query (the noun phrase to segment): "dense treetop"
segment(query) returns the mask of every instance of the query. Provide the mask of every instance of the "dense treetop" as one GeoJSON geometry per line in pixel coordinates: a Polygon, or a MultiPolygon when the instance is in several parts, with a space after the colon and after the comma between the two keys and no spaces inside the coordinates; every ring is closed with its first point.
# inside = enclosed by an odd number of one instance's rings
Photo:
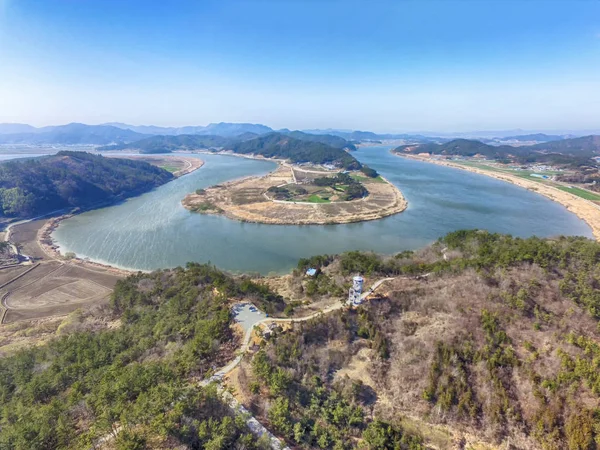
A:
{"type": "Polygon", "coordinates": [[[150,137],[127,144],[107,146],[98,149],[102,151],[109,150],[122,150],[126,149],[137,150],[145,154],[156,153],[168,153],[177,150],[189,150],[187,151],[217,147],[222,147],[227,145],[232,141],[228,138],[214,135],[199,135],[184,134],[180,135],[163,135],[150,137]]]}
{"type": "MultiPolygon", "coordinates": [[[[355,251],[337,256],[324,255],[301,260],[293,277],[302,277],[307,267],[317,268],[318,275],[303,283],[304,292],[331,290],[330,286],[359,272],[372,280],[389,276],[430,274],[425,278],[404,279],[383,289],[361,307],[327,314],[299,324],[291,331],[276,333],[254,358],[247,389],[253,394],[250,401],[274,430],[297,448],[428,449],[434,425],[442,424],[445,430],[470,433],[496,449],[518,441],[519,448],[568,449],[595,449],[600,441],[600,321],[600,244],[585,238],[525,239],[475,230],[452,232],[427,249],[390,256],[355,251]]],[[[456,442],[446,438],[432,448],[454,448],[456,442]]]]}
{"type": "Polygon", "coordinates": [[[231,328],[230,298],[241,297],[254,301],[267,311],[279,311],[283,300],[265,288],[246,279],[235,279],[209,265],[189,264],[186,269],[179,268],[146,274],[139,273],[117,283],[109,307],[90,313],[98,315],[105,321],[119,320],[117,326],[97,331],[79,328],[42,346],[20,351],[12,356],[0,359],[0,449],[21,449],[91,448],[94,441],[122,427],[116,439],[116,449],[144,448],[152,442],[155,448],[232,448],[255,449],[258,445],[241,419],[235,419],[213,389],[198,387],[198,380],[209,376],[212,370],[233,359],[237,340],[231,328]]]}
{"type": "Polygon", "coordinates": [[[167,171],[144,162],[123,159],[107,158],[83,152],[62,151],[55,155],[32,159],[7,161],[0,164],[0,215],[12,217],[28,217],[68,207],[88,206],[101,202],[127,197],[148,191],[172,179],[173,175],[167,171]]]}
{"type": "MultiPolygon", "coordinates": [[[[600,440],[600,325],[600,244],[583,238],[525,239],[475,230],[451,232],[427,249],[388,256],[357,252],[301,260],[293,276],[322,288],[359,272],[371,279],[400,275],[431,275],[418,279],[402,279],[358,309],[340,310],[298,323],[288,330],[276,329],[240,370],[238,379],[253,414],[296,449],[339,449],[343,448],[419,450],[428,449],[433,425],[468,433],[500,447],[509,442],[522,442],[521,448],[568,449],[593,449],[600,440]],[[304,272],[307,267],[317,267],[319,275],[307,281],[304,272]],[[362,370],[346,370],[358,362],[364,365],[362,370]]],[[[98,331],[77,327],[43,345],[19,351],[0,360],[0,448],[17,449],[91,448],[98,439],[111,433],[116,436],[110,445],[119,449],[164,448],[261,449],[241,418],[235,418],[213,389],[199,387],[197,382],[231,359],[240,342],[232,330],[231,301],[249,300],[270,314],[280,313],[285,304],[279,295],[245,277],[233,277],[209,265],[191,264],[186,268],[134,274],[116,285],[109,307],[86,313],[113,324],[98,331]]],[[[342,286],[336,296],[344,296],[348,286],[342,286]]]]}
{"type": "Polygon", "coordinates": [[[345,139],[339,136],[334,135],[330,134],[312,134],[299,131],[290,131],[287,135],[300,140],[315,142],[320,142],[332,146],[332,147],[352,150],[356,150],[356,146],[345,139]]]}
{"type": "Polygon", "coordinates": [[[272,133],[253,139],[237,143],[230,147],[234,153],[261,155],[268,158],[280,158],[289,160],[296,163],[332,164],[348,169],[359,169],[361,166],[360,162],[351,155],[345,151],[320,142],[304,141],[279,133],[272,133]]]}
{"type": "Polygon", "coordinates": [[[296,131],[287,133],[270,133],[258,136],[253,133],[244,133],[235,137],[224,137],[213,135],[200,135],[154,136],[128,144],[108,146],[100,148],[100,150],[122,150],[127,149],[138,150],[142,153],[160,153],[178,150],[186,151],[205,149],[231,150],[235,153],[260,155],[269,158],[277,158],[286,159],[296,163],[332,164],[349,169],[358,169],[362,166],[357,160],[343,149],[355,149],[354,145],[339,137],[331,135],[316,135],[296,131]]]}

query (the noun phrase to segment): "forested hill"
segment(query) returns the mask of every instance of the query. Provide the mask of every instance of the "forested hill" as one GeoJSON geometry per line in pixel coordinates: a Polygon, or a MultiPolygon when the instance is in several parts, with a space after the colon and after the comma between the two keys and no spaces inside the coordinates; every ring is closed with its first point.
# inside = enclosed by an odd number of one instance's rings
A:
{"type": "MultiPolygon", "coordinates": [[[[274,140],[273,135],[280,136],[287,136],[295,140],[304,141],[308,143],[318,143],[339,149],[356,150],[354,145],[341,137],[332,135],[321,135],[305,133],[300,131],[291,131],[283,133],[271,133],[260,136],[251,132],[246,132],[234,137],[226,137],[215,135],[200,135],[190,134],[153,136],[130,143],[99,147],[100,151],[125,150],[135,150],[141,153],[166,153],[178,150],[185,151],[214,148],[231,149],[236,149],[241,142],[264,138],[268,145],[274,140]]],[[[316,146],[296,144],[296,148],[303,147],[303,150],[314,150],[316,146]]],[[[256,145],[260,146],[261,142],[257,141],[251,144],[241,145],[240,149],[256,145]]]]}
{"type": "Polygon", "coordinates": [[[208,265],[188,264],[188,268],[160,271],[149,274],[139,273],[117,283],[109,305],[92,311],[79,311],[69,315],[71,326],[66,326],[47,344],[17,352],[12,356],[0,359],[0,449],[79,449],[104,448],[129,450],[156,448],[257,450],[266,448],[252,436],[244,420],[236,420],[213,386],[202,388],[198,382],[233,358],[239,339],[232,330],[233,318],[230,312],[231,298],[253,301],[265,311],[276,312],[281,310],[283,299],[262,286],[245,279],[234,279],[208,265]],[[96,442],[106,436],[112,437],[107,447],[96,442]],[[105,327],[116,320],[120,326],[105,327]],[[97,321],[105,325],[90,325],[97,321]]]}
{"type": "Polygon", "coordinates": [[[600,136],[596,135],[592,135],[588,136],[559,140],[537,144],[530,147],[531,148],[546,151],[568,154],[600,154],[600,136]]]}
{"type": "Polygon", "coordinates": [[[311,134],[300,131],[290,131],[287,135],[300,140],[315,142],[319,142],[338,148],[352,150],[356,150],[355,145],[351,143],[342,137],[329,134],[311,134]]]}
{"type": "Polygon", "coordinates": [[[507,145],[499,146],[493,146],[476,140],[462,139],[456,139],[446,143],[440,144],[435,143],[403,145],[394,150],[399,153],[425,153],[464,156],[469,156],[482,155],[491,158],[503,157],[514,152],[518,149],[507,145]]]}
{"type": "Polygon", "coordinates": [[[286,159],[294,163],[334,164],[334,165],[348,169],[358,169],[362,167],[359,161],[347,152],[339,148],[336,148],[321,142],[316,142],[300,140],[281,133],[271,133],[249,140],[239,142],[231,146],[231,150],[235,153],[261,155],[268,158],[277,158],[286,159]]]}
{"type": "MultiPolygon", "coordinates": [[[[600,295],[600,243],[583,238],[523,239],[476,230],[452,232],[426,249],[385,256],[355,251],[336,256],[324,255],[301,260],[296,270],[286,278],[285,289],[313,302],[340,302],[356,272],[372,281],[388,279],[361,307],[339,309],[284,328],[274,327],[268,339],[244,352],[243,361],[227,381],[249,412],[293,449],[421,450],[434,449],[596,449],[600,438],[600,295]],[[315,277],[305,277],[307,267],[318,268],[315,277]]],[[[99,448],[102,437],[111,437],[107,448],[124,449],[167,448],[258,450],[271,447],[252,436],[242,415],[236,419],[213,387],[199,384],[233,359],[242,342],[233,328],[232,303],[251,302],[270,316],[294,313],[294,303],[247,277],[234,277],[205,264],[189,263],[186,268],[134,274],[116,284],[109,306],[74,312],[56,327],[56,336],[29,349],[5,345],[0,358],[0,449],[50,449],[99,448]]],[[[13,330],[20,336],[37,331],[24,323],[13,330]]],[[[53,331],[51,323],[43,323],[44,337],[53,331]]]]}
{"type": "Polygon", "coordinates": [[[519,163],[541,162],[546,163],[575,166],[595,164],[589,159],[600,154],[600,136],[591,135],[583,137],[558,140],[527,146],[511,146],[507,145],[495,146],[483,143],[477,140],[457,139],[441,144],[432,143],[404,145],[396,148],[395,152],[401,154],[413,154],[424,153],[472,157],[476,155],[481,155],[491,159],[509,159],[519,163]]]}
{"type": "Polygon", "coordinates": [[[5,162],[0,164],[0,216],[17,217],[30,217],[68,207],[80,207],[114,199],[130,197],[150,190],[171,180],[174,176],[167,171],[142,161],[107,158],[83,152],[62,151],[55,155],[41,158],[5,162]]]}
{"type": "Polygon", "coordinates": [[[583,238],[523,239],[480,231],[456,231],[441,239],[430,248],[386,257],[360,252],[350,252],[338,257],[324,255],[301,260],[286,289],[299,287],[317,302],[325,292],[342,297],[345,283],[358,272],[372,281],[392,277],[400,277],[387,283],[361,307],[321,315],[271,339],[254,357],[244,385],[236,391],[255,393],[249,402],[256,411],[265,411],[272,431],[285,438],[291,448],[428,449],[451,449],[499,448],[560,450],[565,449],[596,449],[600,438],[600,308],[599,281],[600,244],[583,238]],[[317,267],[318,275],[305,282],[306,267],[317,267]]]}
{"type": "Polygon", "coordinates": [[[224,137],[213,135],[161,135],[150,137],[137,141],[128,144],[112,145],[101,147],[97,150],[103,151],[122,150],[136,150],[143,154],[162,153],[168,153],[177,150],[187,151],[217,147],[223,147],[228,145],[232,141],[224,137]]]}

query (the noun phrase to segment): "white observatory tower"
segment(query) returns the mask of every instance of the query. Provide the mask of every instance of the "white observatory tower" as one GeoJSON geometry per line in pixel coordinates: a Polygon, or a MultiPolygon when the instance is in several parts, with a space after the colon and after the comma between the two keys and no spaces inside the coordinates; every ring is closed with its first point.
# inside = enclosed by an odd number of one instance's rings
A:
{"type": "Polygon", "coordinates": [[[357,275],[353,277],[353,286],[349,289],[348,305],[358,305],[362,303],[361,297],[363,290],[364,277],[357,275]]]}

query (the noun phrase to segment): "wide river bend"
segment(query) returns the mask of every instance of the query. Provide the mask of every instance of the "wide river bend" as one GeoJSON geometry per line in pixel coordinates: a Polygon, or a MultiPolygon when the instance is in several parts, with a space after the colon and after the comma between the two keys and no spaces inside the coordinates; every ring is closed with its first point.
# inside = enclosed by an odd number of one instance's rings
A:
{"type": "Polygon", "coordinates": [[[81,257],[127,269],[149,270],[184,265],[189,261],[210,262],[220,268],[236,272],[288,273],[301,257],[327,253],[331,254],[357,249],[389,254],[425,246],[444,234],[457,229],[478,228],[525,237],[533,235],[548,237],[561,234],[593,237],[590,228],[580,219],[560,205],[532,192],[492,178],[459,170],[393,156],[386,145],[360,148],[355,154],[358,159],[377,170],[402,191],[410,206],[404,212],[381,220],[341,225],[307,225],[301,226],[243,223],[222,217],[192,213],[183,208],[180,202],[186,194],[201,188],[244,176],[264,174],[275,168],[275,163],[221,155],[194,155],[206,161],[202,168],[145,194],[117,205],[84,213],[63,221],[53,235],[64,252],[71,251],[81,257]]]}

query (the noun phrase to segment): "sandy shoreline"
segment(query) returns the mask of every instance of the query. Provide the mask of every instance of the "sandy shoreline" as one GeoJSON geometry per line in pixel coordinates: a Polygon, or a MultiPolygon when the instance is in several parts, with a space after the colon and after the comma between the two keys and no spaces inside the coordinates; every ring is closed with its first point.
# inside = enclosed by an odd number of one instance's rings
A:
{"type": "Polygon", "coordinates": [[[50,260],[57,260],[67,264],[71,264],[91,269],[101,270],[125,277],[132,274],[139,272],[139,270],[128,270],[119,268],[108,264],[104,264],[85,259],[80,258],[76,256],[71,259],[67,259],[60,253],[59,249],[51,235],[53,231],[57,228],[61,221],[72,217],[76,214],[67,214],[47,220],[37,233],[37,243],[50,260]]]}
{"type": "Polygon", "coordinates": [[[397,156],[458,169],[487,176],[516,185],[542,195],[562,205],[589,225],[596,240],[600,240],[600,207],[587,200],[570,193],[536,181],[531,181],[510,174],[490,171],[463,165],[449,161],[441,160],[435,160],[428,157],[400,154],[391,152],[397,156]]]}
{"type": "MultiPolygon", "coordinates": [[[[51,259],[92,269],[107,271],[122,276],[127,276],[141,271],[139,270],[127,269],[119,268],[115,266],[92,261],[87,259],[83,259],[76,256],[68,261],[60,252],[59,247],[52,236],[52,232],[57,228],[61,221],[74,217],[75,213],[71,213],[48,219],[38,231],[36,239],[37,243],[44,253],[51,259]]],[[[204,161],[198,158],[177,156],[157,157],[141,155],[139,156],[129,156],[128,159],[137,159],[141,160],[156,159],[169,159],[178,160],[184,162],[184,167],[174,173],[175,179],[188,174],[200,168],[204,165],[204,161]]]]}

